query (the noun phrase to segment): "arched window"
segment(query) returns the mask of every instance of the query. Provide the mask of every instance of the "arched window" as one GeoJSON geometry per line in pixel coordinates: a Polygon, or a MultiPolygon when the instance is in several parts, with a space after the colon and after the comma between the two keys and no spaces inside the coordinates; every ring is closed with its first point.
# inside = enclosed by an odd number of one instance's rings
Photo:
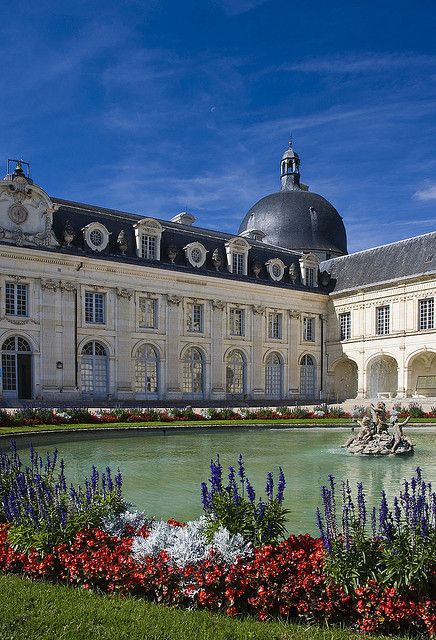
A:
{"type": "Polygon", "coordinates": [[[228,354],[226,361],[226,390],[228,394],[244,395],[246,391],[246,366],[243,354],[240,351],[234,350],[228,354]]]}
{"type": "Polygon", "coordinates": [[[148,397],[157,397],[159,380],[158,378],[159,372],[158,368],[159,364],[159,360],[156,350],[150,345],[142,345],[137,352],[135,367],[135,382],[136,392],[140,394],[144,394],[148,397]]]}
{"type": "Polygon", "coordinates": [[[2,346],[2,369],[3,373],[2,380],[2,386],[3,390],[7,395],[21,399],[32,399],[32,363],[31,348],[27,340],[19,336],[11,336],[5,340],[2,346]]]}
{"type": "Polygon", "coordinates": [[[195,348],[190,348],[185,353],[183,360],[183,393],[189,394],[202,395],[204,392],[204,361],[201,352],[195,348]]]}
{"type": "Polygon", "coordinates": [[[265,392],[268,397],[280,398],[282,396],[283,376],[283,365],[280,356],[276,353],[270,353],[266,359],[265,374],[265,392]]]}
{"type": "Polygon", "coordinates": [[[108,358],[106,348],[100,343],[96,341],[90,341],[83,346],[81,354],[81,364],[80,369],[81,389],[83,393],[90,394],[94,396],[104,396],[108,394],[108,358]]]}
{"type": "Polygon", "coordinates": [[[304,397],[312,399],[315,398],[316,382],[316,368],[314,358],[310,355],[304,355],[300,361],[300,394],[304,397]]]}

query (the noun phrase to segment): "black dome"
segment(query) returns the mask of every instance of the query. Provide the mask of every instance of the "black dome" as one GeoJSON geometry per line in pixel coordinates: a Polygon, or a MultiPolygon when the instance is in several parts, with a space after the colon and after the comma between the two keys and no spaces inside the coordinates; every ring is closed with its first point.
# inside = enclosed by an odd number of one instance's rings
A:
{"type": "Polygon", "coordinates": [[[263,232],[266,243],[298,251],[320,251],[337,255],[347,254],[347,242],[345,228],[341,217],[335,208],[323,197],[315,193],[308,191],[306,187],[300,183],[300,160],[298,154],[294,151],[290,142],[289,147],[283,155],[280,163],[281,183],[281,191],[264,197],[251,208],[241,223],[238,234],[255,230],[263,232]]]}
{"type": "Polygon", "coordinates": [[[298,190],[285,190],[266,196],[256,203],[247,213],[240,226],[238,233],[254,229],[262,231],[265,235],[263,242],[294,250],[309,251],[323,250],[341,255],[347,253],[347,242],[345,228],[341,217],[337,211],[326,199],[319,195],[308,191],[298,190]]]}

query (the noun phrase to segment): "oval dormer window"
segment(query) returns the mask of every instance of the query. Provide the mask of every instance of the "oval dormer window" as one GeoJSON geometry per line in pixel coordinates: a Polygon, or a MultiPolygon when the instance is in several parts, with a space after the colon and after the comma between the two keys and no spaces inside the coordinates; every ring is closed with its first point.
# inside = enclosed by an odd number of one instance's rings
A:
{"type": "Polygon", "coordinates": [[[91,223],[82,229],[84,235],[84,239],[89,248],[93,250],[99,252],[103,251],[107,247],[109,240],[109,232],[103,224],[99,223],[91,223]]]}
{"type": "Polygon", "coordinates": [[[185,254],[188,261],[192,266],[196,268],[200,268],[204,264],[206,260],[207,252],[205,248],[201,243],[197,242],[193,242],[184,247],[185,254]]]}
{"type": "Polygon", "coordinates": [[[267,269],[270,276],[274,281],[281,281],[284,275],[285,266],[282,260],[278,259],[273,259],[269,260],[266,264],[267,269]]]}

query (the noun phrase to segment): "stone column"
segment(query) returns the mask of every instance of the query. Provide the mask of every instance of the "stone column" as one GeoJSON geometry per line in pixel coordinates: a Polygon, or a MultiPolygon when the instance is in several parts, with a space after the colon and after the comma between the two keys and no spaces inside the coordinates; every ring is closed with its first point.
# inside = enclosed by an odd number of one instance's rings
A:
{"type": "Polygon", "coordinates": [[[56,291],[59,285],[58,281],[51,279],[41,279],[42,308],[41,319],[41,338],[40,351],[42,358],[41,377],[42,397],[55,395],[62,386],[62,381],[55,364],[61,359],[56,349],[56,291]]]}
{"type": "Polygon", "coordinates": [[[299,395],[300,391],[299,368],[298,355],[300,340],[300,325],[301,313],[295,310],[289,310],[289,354],[288,358],[289,376],[289,396],[294,397],[299,395]]]}
{"type": "Polygon", "coordinates": [[[62,338],[61,343],[61,356],[62,368],[61,373],[62,383],[61,387],[66,399],[78,394],[78,390],[77,385],[81,385],[78,377],[80,372],[77,371],[77,384],[76,381],[76,370],[78,358],[77,348],[76,324],[78,321],[78,310],[76,307],[77,287],[76,283],[68,281],[60,281],[61,297],[62,338]]]}
{"type": "Polygon", "coordinates": [[[253,335],[252,339],[253,349],[253,353],[252,364],[253,374],[252,378],[253,382],[252,394],[253,398],[265,395],[265,379],[264,368],[262,360],[264,336],[263,335],[263,320],[265,309],[264,305],[252,305],[253,317],[253,335]]]}
{"type": "Polygon", "coordinates": [[[224,355],[223,335],[224,327],[224,313],[225,303],[221,300],[212,300],[211,303],[211,399],[216,400],[220,400],[225,399],[225,368],[223,359],[224,355]]]}
{"type": "Polygon", "coordinates": [[[181,389],[179,377],[180,368],[179,357],[179,336],[180,332],[179,313],[179,307],[183,297],[176,295],[167,295],[167,360],[166,364],[167,368],[167,385],[166,396],[168,400],[175,399],[180,399],[181,395],[181,389]]]}
{"type": "Polygon", "coordinates": [[[359,351],[359,358],[357,359],[358,371],[358,392],[356,398],[360,399],[364,399],[367,394],[367,378],[365,369],[364,365],[365,357],[365,352],[362,347],[359,351]]]}
{"type": "Polygon", "coordinates": [[[131,349],[132,319],[135,315],[131,313],[131,299],[134,292],[130,289],[122,288],[116,288],[117,299],[116,322],[116,382],[115,386],[118,399],[132,399],[132,366],[131,349]]]}

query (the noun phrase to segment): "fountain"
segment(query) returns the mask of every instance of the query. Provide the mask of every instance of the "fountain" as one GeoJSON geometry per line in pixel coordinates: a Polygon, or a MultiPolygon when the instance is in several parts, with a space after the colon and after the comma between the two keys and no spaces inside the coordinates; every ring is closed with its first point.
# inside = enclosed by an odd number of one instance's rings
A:
{"type": "Polygon", "coordinates": [[[404,455],[413,453],[415,447],[403,433],[403,427],[409,422],[410,416],[400,423],[396,414],[392,415],[388,421],[385,402],[378,402],[376,406],[371,403],[371,417],[366,416],[361,420],[356,420],[361,427],[357,436],[352,436],[343,446],[351,453],[365,455],[404,455]],[[393,433],[389,433],[389,426],[393,428],[393,433]]]}

